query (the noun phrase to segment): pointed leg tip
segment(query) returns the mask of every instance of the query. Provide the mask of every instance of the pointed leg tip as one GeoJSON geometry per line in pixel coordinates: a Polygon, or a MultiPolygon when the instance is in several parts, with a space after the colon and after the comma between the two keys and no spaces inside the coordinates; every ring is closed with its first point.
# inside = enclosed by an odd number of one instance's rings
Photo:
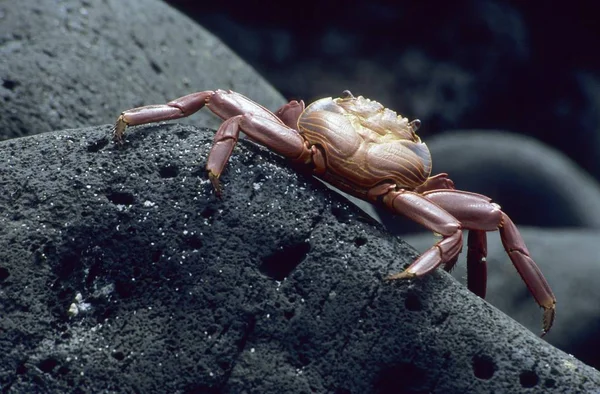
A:
{"type": "Polygon", "coordinates": [[[117,133],[113,132],[113,135],[112,142],[119,148],[123,147],[125,145],[123,135],[118,135],[117,133]]]}
{"type": "Polygon", "coordinates": [[[553,303],[552,306],[548,307],[544,307],[543,318],[543,330],[541,336],[542,337],[544,337],[550,330],[554,322],[555,318],[556,311],[555,310],[555,303],[553,303]]]}
{"type": "Polygon", "coordinates": [[[112,129],[113,140],[116,144],[121,145],[123,145],[124,139],[123,137],[124,135],[125,130],[128,125],[124,118],[123,119],[123,115],[120,115],[112,129]]]}
{"type": "Polygon", "coordinates": [[[209,179],[212,185],[214,190],[217,197],[220,198],[222,197],[222,189],[219,180],[219,175],[209,170],[209,179]]]}
{"type": "Polygon", "coordinates": [[[405,271],[387,276],[385,279],[387,281],[391,281],[401,279],[408,279],[413,278],[417,276],[416,274],[407,270],[405,270],[405,271]]]}

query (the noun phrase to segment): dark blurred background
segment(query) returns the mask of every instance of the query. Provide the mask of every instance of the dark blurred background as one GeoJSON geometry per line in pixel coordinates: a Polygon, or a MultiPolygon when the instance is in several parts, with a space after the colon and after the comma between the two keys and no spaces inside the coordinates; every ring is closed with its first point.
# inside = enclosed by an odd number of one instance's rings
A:
{"type": "Polygon", "coordinates": [[[409,118],[419,118],[424,122],[420,134],[424,140],[433,135],[455,129],[501,129],[534,137],[562,151],[596,178],[600,180],[600,114],[600,59],[598,52],[600,1],[527,2],[523,1],[464,0],[444,3],[388,1],[307,1],[293,3],[254,1],[199,2],[192,0],[170,0],[166,1],[197,21],[222,40],[256,69],[287,98],[301,98],[307,101],[326,96],[337,96],[344,88],[376,100],[409,118]]]}

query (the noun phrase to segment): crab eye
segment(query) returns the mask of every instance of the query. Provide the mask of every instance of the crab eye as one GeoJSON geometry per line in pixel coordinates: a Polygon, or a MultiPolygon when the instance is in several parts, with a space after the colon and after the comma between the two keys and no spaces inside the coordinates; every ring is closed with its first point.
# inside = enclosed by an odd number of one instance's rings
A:
{"type": "Polygon", "coordinates": [[[415,119],[409,123],[409,125],[412,129],[413,132],[416,132],[421,126],[421,122],[419,119],[415,119]]]}
{"type": "Polygon", "coordinates": [[[343,99],[348,99],[355,98],[349,90],[344,90],[341,95],[343,99]]]}

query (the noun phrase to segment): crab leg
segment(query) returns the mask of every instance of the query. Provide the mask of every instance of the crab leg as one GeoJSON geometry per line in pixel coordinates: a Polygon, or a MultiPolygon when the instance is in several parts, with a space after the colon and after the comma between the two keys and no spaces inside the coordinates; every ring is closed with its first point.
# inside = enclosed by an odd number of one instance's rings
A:
{"type": "MultiPolygon", "coordinates": [[[[473,230],[469,230],[467,245],[468,245],[467,260],[467,286],[469,290],[482,298],[485,298],[487,285],[487,264],[486,260],[487,254],[487,242],[486,231],[473,230]]],[[[421,193],[438,189],[455,189],[453,181],[449,179],[447,173],[441,173],[434,176],[429,177],[424,184],[415,189],[415,191],[421,193]]],[[[443,265],[445,271],[450,272],[454,267],[459,257],[457,256],[443,265]]]]}
{"type": "Polygon", "coordinates": [[[209,154],[206,168],[209,173],[209,178],[219,196],[221,190],[218,179],[227,163],[238,140],[240,131],[244,131],[251,139],[268,147],[273,151],[289,159],[296,161],[309,162],[312,154],[311,149],[307,147],[299,133],[295,130],[288,127],[280,122],[246,113],[226,120],[218,129],[214,139],[214,144],[209,154]]]}
{"type": "MultiPolygon", "coordinates": [[[[455,190],[435,190],[423,193],[425,197],[442,207],[459,220],[465,229],[484,231],[492,231],[499,229],[503,245],[513,264],[536,301],[544,309],[543,328],[542,336],[546,334],[554,322],[556,299],[549,285],[537,265],[532,259],[521,235],[512,221],[500,208],[497,204],[492,203],[490,198],[478,194],[455,190]]],[[[486,252],[484,239],[480,238],[474,240],[470,246],[473,250],[471,266],[477,266],[477,258],[482,262],[486,252]]],[[[475,276],[480,277],[484,272],[477,272],[475,276]]],[[[481,271],[481,267],[477,268],[481,271]]]]}
{"type": "Polygon", "coordinates": [[[305,103],[301,100],[300,102],[293,100],[288,103],[284,105],[275,112],[275,115],[286,125],[291,128],[297,128],[298,120],[305,108],[305,103]]]}
{"type": "Polygon", "coordinates": [[[467,242],[468,249],[467,254],[467,286],[470,291],[482,298],[485,298],[487,286],[487,238],[486,231],[470,229],[467,242]]]}
{"type": "Polygon", "coordinates": [[[418,193],[422,193],[428,191],[439,189],[455,189],[454,184],[452,180],[448,178],[448,173],[440,173],[434,176],[430,176],[423,184],[413,190],[418,193]]]}
{"type": "MultiPolygon", "coordinates": [[[[467,244],[468,245],[467,260],[467,286],[469,290],[482,298],[485,298],[487,285],[487,264],[486,260],[487,254],[487,237],[485,231],[470,229],[467,244]]],[[[425,183],[414,190],[419,193],[430,192],[437,189],[455,189],[453,181],[449,179],[447,173],[442,173],[429,177],[425,183]]],[[[459,257],[457,256],[444,264],[444,270],[450,272],[454,267],[459,257]]]]}
{"type": "Polygon", "coordinates": [[[137,125],[181,118],[189,116],[206,106],[224,121],[215,135],[214,144],[208,157],[207,168],[211,182],[219,195],[220,189],[218,179],[231,155],[239,137],[240,131],[244,131],[251,139],[261,144],[291,160],[309,163],[314,150],[309,149],[300,135],[294,128],[297,123],[298,118],[304,109],[304,102],[291,101],[280,108],[275,115],[265,108],[242,95],[237,92],[218,90],[216,91],[204,91],[190,94],[171,101],[165,104],[144,106],[124,111],[119,117],[113,129],[113,137],[116,142],[122,143],[125,130],[127,126],[137,125]]]}
{"type": "MultiPolygon", "coordinates": [[[[252,114],[267,118],[277,122],[281,122],[278,117],[265,108],[242,95],[231,91],[218,90],[214,91],[203,91],[190,94],[171,101],[165,104],[151,105],[130,109],[121,113],[113,130],[113,135],[115,142],[123,143],[123,135],[127,126],[131,126],[176,119],[190,116],[205,106],[222,119],[226,120],[238,115],[252,114]]],[[[280,110],[289,107],[286,118],[291,118],[297,112],[296,108],[300,103],[292,102],[283,106],[280,110]]]]}
{"type": "Polygon", "coordinates": [[[171,101],[165,104],[151,105],[130,109],[121,113],[113,129],[113,137],[116,142],[122,143],[125,130],[127,126],[131,126],[176,119],[189,116],[204,107],[207,101],[216,92],[210,91],[204,91],[187,95],[171,101]]]}
{"type": "MultiPolygon", "coordinates": [[[[403,190],[390,190],[383,197],[383,201],[386,206],[396,213],[404,215],[434,232],[442,235],[443,239],[437,243],[425,252],[403,272],[391,275],[386,279],[391,280],[425,275],[431,272],[441,265],[453,260],[460,252],[462,248],[462,236],[461,225],[452,215],[436,204],[417,193],[403,190]]],[[[389,189],[393,189],[396,185],[391,185],[389,189]]]]}

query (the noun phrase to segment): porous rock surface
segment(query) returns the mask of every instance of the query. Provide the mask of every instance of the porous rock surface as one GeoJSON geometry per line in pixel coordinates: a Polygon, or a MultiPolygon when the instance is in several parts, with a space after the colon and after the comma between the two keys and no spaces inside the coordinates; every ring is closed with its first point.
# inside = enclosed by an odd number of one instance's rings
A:
{"type": "MultiPolygon", "coordinates": [[[[458,188],[487,195],[500,205],[523,232],[529,250],[549,282],[557,298],[557,319],[552,331],[545,340],[596,368],[600,368],[600,352],[597,332],[600,328],[600,292],[595,279],[600,277],[600,266],[597,259],[600,254],[600,187],[591,176],[563,154],[533,139],[510,133],[485,130],[471,130],[446,133],[427,140],[434,161],[434,172],[448,172],[458,188]],[[491,170],[491,176],[485,175],[487,170],[491,170]]],[[[488,234],[488,301],[533,331],[539,327],[535,304],[503,249],[497,232],[488,234]]],[[[379,210],[381,220],[389,231],[399,236],[420,251],[426,250],[435,241],[430,232],[426,233],[417,225],[401,217],[379,210]],[[411,231],[420,231],[423,235],[407,234],[411,231]]],[[[457,278],[462,280],[466,277],[464,257],[452,273],[457,278]]]]}
{"type": "MultiPolygon", "coordinates": [[[[249,96],[260,98],[265,106],[276,108],[284,102],[282,96],[250,67],[220,41],[200,26],[160,0],[141,0],[131,1],[109,0],[101,2],[82,0],[39,1],[33,0],[0,3],[0,104],[0,140],[60,129],[111,123],[116,115],[125,109],[150,104],[162,103],[192,92],[205,89],[233,89],[249,96]]],[[[218,120],[207,112],[202,112],[195,117],[209,127],[218,127],[218,120]]],[[[180,123],[190,123],[189,119],[182,119],[180,123]]]]}
{"type": "MultiPolygon", "coordinates": [[[[552,329],[544,340],[596,368],[600,365],[600,340],[597,334],[600,324],[598,317],[600,313],[600,290],[593,278],[600,278],[600,266],[597,261],[600,254],[600,231],[577,229],[543,229],[525,226],[518,226],[531,254],[549,282],[557,299],[557,317],[552,329]]],[[[503,248],[498,232],[488,234],[488,288],[486,300],[534,332],[540,328],[539,310],[503,248]]],[[[431,234],[403,235],[402,239],[420,251],[424,251],[432,245],[435,239],[431,234]]],[[[466,285],[466,265],[464,255],[452,272],[453,276],[466,285]]]]}
{"type": "Polygon", "coordinates": [[[355,393],[428,392],[451,393],[480,392],[588,392],[600,390],[600,373],[540,339],[440,271],[419,280],[388,283],[382,277],[399,270],[418,255],[410,246],[388,234],[315,180],[291,169],[283,160],[245,141],[239,144],[223,177],[225,194],[222,200],[216,199],[202,169],[214,134],[208,130],[179,125],[157,125],[135,128],[121,150],[108,141],[109,125],[43,134],[0,142],[0,307],[0,382],[3,392],[168,392],[355,393]]]}

